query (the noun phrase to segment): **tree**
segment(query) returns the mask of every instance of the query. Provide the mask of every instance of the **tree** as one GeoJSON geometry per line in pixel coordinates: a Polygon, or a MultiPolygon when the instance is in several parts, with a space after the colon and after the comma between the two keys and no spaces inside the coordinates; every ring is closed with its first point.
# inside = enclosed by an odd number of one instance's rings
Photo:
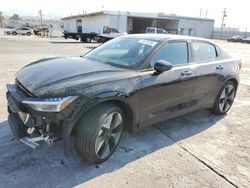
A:
{"type": "Polygon", "coordinates": [[[18,14],[14,14],[9,18],[10,22],[15,26],[13,27],[17,27],[18,23],[18,22],[20,19],[19,15],[18,14]]]}
{"type": "Polygon", "coordinates": [[[18,14],[13,14],[9,19],[14,22],[16,22],[20,20],[20,18],[18,14]]]}
{"type": "Polygon", "coordinates": [[[0,10],[0,26],[2,29],[3,25],[4,17],[2,12],[0,10]]]}

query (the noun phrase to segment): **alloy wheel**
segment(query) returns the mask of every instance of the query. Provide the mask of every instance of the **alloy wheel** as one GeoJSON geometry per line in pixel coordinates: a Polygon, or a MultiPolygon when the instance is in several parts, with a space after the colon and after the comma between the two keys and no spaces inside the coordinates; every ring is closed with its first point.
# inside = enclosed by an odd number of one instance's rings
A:
{"type": "Polygon", "coordinates": [[[111,154],[112,154],[116,147],[120,139],[122,131],[122,123],[123,125],[122,115],[118,112],[114,112],[110,114],[103,120],[104,124],[102,124],[100,129],[96,138],[95,145],[95,152],[97,156],[99,159],[103,159],[107,157],[111,154]]]}
{"type": "Polygon", "coordinates": [[[220,97],[219,103],[219,107],[220,111],[224,113],[225,112],[227,112],[230,108],[232,106],[235,95],[235,90],[233,85],[230,84],[226,86],[223,90],[220,97]]]}

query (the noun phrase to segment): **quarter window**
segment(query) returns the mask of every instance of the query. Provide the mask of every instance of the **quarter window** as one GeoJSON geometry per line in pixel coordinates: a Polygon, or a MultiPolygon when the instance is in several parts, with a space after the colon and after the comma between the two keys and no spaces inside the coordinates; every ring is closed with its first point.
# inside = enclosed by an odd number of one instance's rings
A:
{"type": "Polygon", "coordinates": [[[176,65],[187,64],[188,60],[188,56],[187,43],[185,42],[171,42],[162,47],[155,55],[152,59],[151,62],[151,66],[153,67],[156,62],[160,60],[164,60],[169,62],[174,65],[176,65]]]}
{"type": "Polygon", "coordinates": [[[214,46],[208,43],[200,42],[193,42],[192,45],[193,52],[192,57],[193,57],[193,61],[198,62],[203,61],[207,61],[215,59],[217,56],[216,50],[214,46]]]}

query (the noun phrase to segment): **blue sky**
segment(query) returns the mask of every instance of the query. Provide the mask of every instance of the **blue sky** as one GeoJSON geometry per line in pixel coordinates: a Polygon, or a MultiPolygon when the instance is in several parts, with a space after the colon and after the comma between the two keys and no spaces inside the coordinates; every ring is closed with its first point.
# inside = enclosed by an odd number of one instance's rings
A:
{"type": "Polygon", "coordinates": [[[231,1],[225,0],[190,0],[186,1],[182,0],[176,0],[172,1],[166,0],[122,0],[93,0],[89,1],[83,0],[43,0],[39,1],[23,0],[14,0],[8,1],[4,0],[0,0],[0,11],[2,11],[6,14],[10,14],[17,13],[21,15],[27,15],[38,16],[38,10],[41,9],[47,18],[58,18],[71,15],[82,13],[84,10],[88,12],[96,11],[104,9],[105,10],[114,10],[140,12],[163,12],[167,14],[174,14],[186,16],[190,16],[199,17],[200,13],[200,8],[202,8],[202,17],[205,17],[207,11],[208,18],[212,18],[216,20],[215,25],[220,27],[221,21],[223,8],[227,8],[228,15],[226,19],[226,27],[237,27],[244,31],[247,26],[250,31],[250,22],[246,19],[250,17],[249,5],[250,3],[246,0],[231,1]]]}

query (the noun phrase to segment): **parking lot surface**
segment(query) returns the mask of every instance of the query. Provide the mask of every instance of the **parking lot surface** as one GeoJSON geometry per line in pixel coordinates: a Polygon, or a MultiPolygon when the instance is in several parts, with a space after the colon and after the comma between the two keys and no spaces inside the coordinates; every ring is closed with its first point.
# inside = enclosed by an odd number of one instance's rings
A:
{"type": "Polygon", "coordinates": [[[71,187],[75,186],[84,187],[250,187],[250,59],[250,45],[238,43],[229,43],[222,41],[215,41],[222,47],[234,55],[241,57],[243,64],[241,75],[241,83],[233,106],[226,116],[213,116],[208,110],[203,110],[146,128],[132,135],[125,132],[115,154],[107,161],[100,165],[96,166],[80,160],[74,150],[74,138],[72,138],[72,151],[67,159],[63,156],[62,142],[57,142],[50,149],[45,143],[41,143],[41,147],[37,150],[33,150],[18,141],[12,141],[12,137],[7,120],[7,108],[5,96],[6,89],[4,84],[14,82],[15,72],[23,66],[38,59],[57,56],[80,56],[99,44],[86,44],[71,40],[57,39],[51,39],[22,36],[8,36],[0,35],[0,102],[1,106],[0,111],[0,187],[71,187]]]}

